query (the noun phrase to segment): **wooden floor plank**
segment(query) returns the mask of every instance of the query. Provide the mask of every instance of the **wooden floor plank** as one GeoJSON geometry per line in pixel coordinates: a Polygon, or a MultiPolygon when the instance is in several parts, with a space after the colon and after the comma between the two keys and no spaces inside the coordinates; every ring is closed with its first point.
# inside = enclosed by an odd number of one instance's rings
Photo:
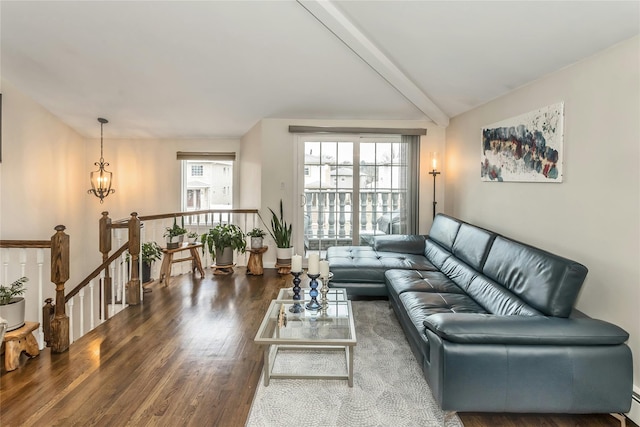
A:
{"type": "MultiPolygon", "coordinates": [[[[12,372],[0,372],[0,426],[42,425],[79,426],[91,425],[244,426],[262,370],[262,349],[254,344],[253,339],[271,299],[275,298],[280,288],[291,286],[291,276],[281,276],[271,269],[265,269],[265,276],[247,276],[241,267],[231,276],[214,276],[209,269],[204,279],[187,274],[173,278],[169,287],[154,285],[142,305],[128,308],[71,345],[70,350],[62,354],[51,354],[47,348],[35,359],[21,358],[20,367],[12,372]]],[[[593,426],[612,427],[619,426],[618,421],[608,415],[500,414],[459,414],[466,427],[491,426],[593,426]]]]}

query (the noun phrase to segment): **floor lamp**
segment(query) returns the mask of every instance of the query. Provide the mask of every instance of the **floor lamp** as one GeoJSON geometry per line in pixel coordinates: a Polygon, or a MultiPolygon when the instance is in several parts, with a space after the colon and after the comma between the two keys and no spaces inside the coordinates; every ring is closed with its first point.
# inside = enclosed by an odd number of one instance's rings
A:
{"type": "Polygon", "coordinates": [[[433,175],[433,218],[435,218],[436,214],[436,207],[437,203],[436,198],[436,176],[441,173],[436,170],[437,169],[438,153],[436,152],[431,153],[432,167],[432,171],[428,173],[432,175],[433,175]]]}

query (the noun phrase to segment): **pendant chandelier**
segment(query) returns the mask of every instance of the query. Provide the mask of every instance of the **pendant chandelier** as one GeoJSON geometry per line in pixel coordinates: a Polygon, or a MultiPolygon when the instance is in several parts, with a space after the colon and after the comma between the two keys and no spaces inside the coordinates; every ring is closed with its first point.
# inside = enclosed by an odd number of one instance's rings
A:
{"type": "Polygon", "coordinates": [[[100,122],[101,129],[100,148],[100,161],[93,164],[98,167],[98,170],[91,172],[90,177],[92,187],[87,193],[92,194],[99,198],[102,205],[103,199],[109,195],[115,192],[115,190],[111,188],[112,182],[112,173],[106,170],[105,167],[110,165],[104,161],[103,154],[103,125],[109,122],[103,118],[97,118],[98,122],[100,122]]]}

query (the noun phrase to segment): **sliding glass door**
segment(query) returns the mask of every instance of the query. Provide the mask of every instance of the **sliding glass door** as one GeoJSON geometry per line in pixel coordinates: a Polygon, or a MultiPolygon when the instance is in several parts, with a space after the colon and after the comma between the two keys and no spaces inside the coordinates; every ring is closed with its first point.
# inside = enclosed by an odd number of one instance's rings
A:
{"type": "Polygon", "coordinates": [[[415,172],[412,163],[410,143],[401,140],[399,135],[370,136],[350,135],[346,136],[312,135],[300,135],[298,139],[298,187],[302,203],[298,206],[297,219],[298,228],[293,236],[299,236],[296,248],[304,247],[304,253],[319,251],[322,257],[329,246],[368,244],[372,236],[383,234],[404,234],[413,230],[412,223],[417,219],[410,212],[413,198],[417,197],[417,191],[411,183],[416,181],[409,176],[415,172]]]}

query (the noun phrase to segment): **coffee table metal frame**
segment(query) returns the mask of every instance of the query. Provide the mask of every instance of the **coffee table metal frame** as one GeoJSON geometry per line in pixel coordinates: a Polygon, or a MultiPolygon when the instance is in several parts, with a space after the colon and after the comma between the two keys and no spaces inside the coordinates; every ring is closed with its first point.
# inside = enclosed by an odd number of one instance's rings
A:
{"type": "MultiPolygon", "coordinates": [[[[279,307],[283,304],[287,307],[296,301],[290,300],[272,300],[268,309],[255,337],[255,343],[265,346],[264,353],[264,385],[268,386],[271,378],[280,379],[347,379],[349,387],[353,387],[354,352],[357,342],[351,300],[339,300],[341,305],[346,305],[349,331],[349,338],[328,338],[308,339],[302,338],[297,340],[290,338],[283,339],[276,336],[265,337],[265,330],[273,320],[274,309],[280,311],[279,307]],[[346,374],[310,374],[274,373],[273,369],[278,352],[285,350],[308,350],[331,351],[344,351],[347,370],[346,374]]],[[[318,315],[316,322],[323,322],[322,316],[318,315]]],[[[284,310],[289,316],[288,308],[284,310]]]]}

